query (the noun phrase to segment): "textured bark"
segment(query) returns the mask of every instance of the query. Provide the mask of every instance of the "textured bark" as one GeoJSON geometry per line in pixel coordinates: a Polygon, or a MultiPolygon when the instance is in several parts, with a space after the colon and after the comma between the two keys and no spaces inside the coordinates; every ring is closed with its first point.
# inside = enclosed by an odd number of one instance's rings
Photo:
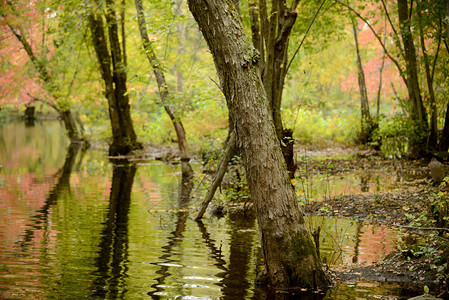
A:
{"type": "Polygon", "coordinates": [[[158,84],[159,93],[164,109],[170,118],[174,127],[178,140],[178,145],[182,160],[190,159],[185,130],[181,121],[175,114],[170,107],[168,102],[170,96],[164,73],[163,72],[158,61],[147,32],[146,26],[146,22],[143,10],[142,1],[140,0],[135,0],[135,4],[137,13],[138,25],[145,53],[151,65],[158,84]]]}
{"type": "Polygon", "coordinates": [[[219,0],[189,0],[189,6],[211,50],[223,92],[226,98],[230,116],[236,130],[238,148],[241,152],[252,199],[255,205],[260,236],[263,252],[267,283],[279,288],[285,288],[302,286],[312,288],[314,279],[318,286],[327,286],[328,280],[323,271],[310,234],[307,229],[288,176],[276,132],[268,110],[268,99],[260,76],[259,63],[259,54],[251,44],[242,27],[238,13],[229,1],[219,0]]]}
{"type": "MultiPolygon", "coordinates": [[[[288,137],[284,135],[284,131],[281,113],[282,97],[283,89],[287,72],[288,52],[289,37],[293,26],[296,20],[297,14],[295,10],[299,2],[294,0],[289,8],[284,0],[272,0],[271,7],[270,17],[267,16],[267,6],[265,0],[260,0],[257,8],[256,1],[250,1],[249,4],[252,38],[253,45],[258,51],[261,57],[259,66],[262,72],[262,79],[267,94],[269,109],[271,113],[277,136],[280,142],[283,153],[289,153],[289,150],[284,148],[293,146],[294,140],[290,139],[288,144],[283,143],[288,137]]],[[[284,156],[288,169],[292,170],[296,168],[295,161],[290,157],[284,156]]],[[[290,174],[292,179],[295,174],[290,174]]]]}
{"type": "Polygon", "coordinates": [[[263,83],[266,91],[273,120],[279,142],[283,137],[283,127],[281,115],[282,93],[287,71],[287,54],[289,37],[293,26],[296,20],[297,14],[295,10],[297,5],[295,0],[289,9],[286,5],[286,1],[282,0],[272,0],[271,7],[270,17],[266,20],[266,2],[259,3],[259,17],[255,13],[255,6],[253,4],[251,22],[252,30],[258,30],[259,19],[265,28],[260,35],[253,31],[253,43],[255,47],[260,53],[265,54],[264,61],[262,73],[263,83]]]}
{"type": "Polygon", "coordinates": [[[114,8],[115,3],[111,0],[107,0],[105,11],[101,11],[102,3],[97,1],[96,5],[99,9],[89,15],[89,25],[91,32],[91,36],[103,80],[105,84],[105,95],[108,101],[109,114],[111,125],[113,140],[108,151],[110,155],[117,155],[126,154],[133,150],[143,147],[137,140],[132,121],[130,111],[129,99],[126,84],[127,80],[125,63],[124,58],[126,56],[121,47],[119,42],[117,17],[114,8]],[[105,33],[102,12],[106,20],[107,35],[105,33]],[[107,42],[109,39],[109,49],[107,42]]]}
{"type": "Polygon", "coordinates": [[[414,129],[413,135],[410,140],[409,151],[408,155],[411,157],[420,157],[425,150],[426,139],[428,132],[428,124],[426,111],[422,101],[418,75],[417,61],[417,57],[411,29],[407,0],[397,0],[399,22],[400,24],[400,31],[404,47],[406,66],[407,89],[411,108],[410,116],[414,129]]]}

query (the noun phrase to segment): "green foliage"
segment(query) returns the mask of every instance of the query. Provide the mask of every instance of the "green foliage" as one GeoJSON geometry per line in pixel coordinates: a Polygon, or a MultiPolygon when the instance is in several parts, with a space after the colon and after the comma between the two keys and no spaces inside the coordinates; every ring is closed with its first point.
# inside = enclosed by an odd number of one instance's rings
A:
{"type": "Polygon", "coordinates": [[[294,129],[294,137],[301,144],[313,143],[316,144],[324,144],[324,145],[337,143],[344,144],[351,144],[357,131],[358,122],[356,116],[350,117],[336,112],[327,116],[322,113],[324,112],[313,109],[307,109],[299,108],[295,111],[291,110],[284,110],[283,113],[284,123],[288,125],[288,127],[294,129]]]}
{"type": "Polygon", "coordinates": [[[381,150],[384,156],[391,157],[402,157],[406,154],[407,150],[407,140],[411,137],[413,133],[410,128],[411,128],[410,124],[411,122],[409,117],[402,113],[398,113],[388,118],[382,114],[379,119],[379,127],[374,131],[373,136],[373,141],[381,145],[381,150]]]}

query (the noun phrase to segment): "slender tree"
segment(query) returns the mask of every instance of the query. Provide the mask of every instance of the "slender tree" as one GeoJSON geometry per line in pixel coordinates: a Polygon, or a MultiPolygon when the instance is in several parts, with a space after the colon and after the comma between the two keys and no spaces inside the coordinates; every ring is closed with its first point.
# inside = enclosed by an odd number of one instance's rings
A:
{"type": "Polygon", "coordinates": [[[372,140],[371,136],[373,128],[373,121],[370,114],[369,106],[369,102],[366,84],[365,75],[363,68],[359,44],[357,23],[355,19],[351,18],[356,51],[357,64],[358,76],[358,81],[360,96],[361,120],[361,127],[360,140],[364,145],[372,140]]]}
{"type": "MultiPolygon", "coordinates": [[[[104,1],[95,0],[93,9],[88,17],[92,41],[96,54],[100,70],[105,86],[105,95],[107,99],[113,139],[109,149],[109,154],[113,156],[123,154],[127,154],[133,150],[143,147],[137,140],[132,121],[131,116],[127,86],[125,39],[121,39],[122,45],[120,44],[119,31],[116,8],[114,0],[108,0],[104,1]]],[[[122,26],[122,35],[123,35],[124,26],[122,26]]],[[[124,5],[120,7],[124,10],[124,5]]]]}
{"type": "MultiPolygon", "coordinates": [[[[135,0],[135,5],[137,13],[137,17],[138,25],[142,41],[142,46],[152,68],[157,81],[161,101],[166,112],[170,118],[178,138],[178,145],[182,160],[188,161],[190,159],[189,154],[185,130],[181,120],[173,111],[169,104],[170,94],[164,73],[158,60],[153,48],[147,32],[147,25],[144,14],[143,6],[141,0],[135,0]]],[[[182,82],[178,79],[178,83],[182,82]]],[[[177,72],[179,77],[180,72],[177,72]]]]}
{"type": "Polygon", "coordinates": [[[189,0],[189,7],[210,48],[229,110],[229,116],[235,127],[237,139],[237,146],[241,152],[252,199],[255,204],[260,237],[264,258],[264,271],[266,282],[278,288],[285,288],[302,286],[312,288],[315,282],[318,286],[327,286],[328,280],[322,268],[310,234],[307,229],[288,176],[274,125],[270,118],[267,95],[261,77],[259,65],[260,57],[258,52],[251,44],[242,26],[239,14],[232,2],[221,0],[189,0]]]}

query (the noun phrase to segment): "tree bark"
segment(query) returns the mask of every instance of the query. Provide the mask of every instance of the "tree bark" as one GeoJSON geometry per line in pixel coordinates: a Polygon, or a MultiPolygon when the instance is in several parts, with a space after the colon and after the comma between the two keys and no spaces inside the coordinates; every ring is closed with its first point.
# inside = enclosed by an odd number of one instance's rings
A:
{"type": "Polygon", "coordinates": [[[317,286],[324,287],[328,285],[328,279],[323,271],[310,234],[307,229],[288,176],[276,132],[268,110],[268,99],[260,75],[258,63],[260,58],[258,53],[251,44],[242,26],[238,13],[231,2],[222,0],[189,0],[189,7],[200,28],[211,50],[223,92],[226,98],[231,120],[235,126],[237,138],[237,146],[241,152],[252,199],[255,205],[264,259],[267,283],[278,288],[286,288],[299,286],[313,288],[314,278],[317,286]]]}
{"type": "MultiPolygon", "coordinates": [[[[383,81],[383,71],[385,64],[385,50],[382,49],[382,62],[381,66],[379,70],[379,83],[377,92],[376,103],[376,123],[379,124],[380,120],[380,105],[381,93],[383,81]]],[[[387,16],[385,16],[384,26],[385,30],[383,41],[384,45],[385,44],[387,36],[387,16]]]]}
{"type": "Polygon", "coordinates": [[[413,125],[413,132],[410,141],[408,155],[411,157],[419,157],[426,151],[426,140],[428,133],[428,124],[426,111],[422,101],[418,75],[417,58],[410,22],[409,11],[407,0],[397,0],[399,22],[400,24],[400,31],[404,47],[405,54],[407,86],[408,93],[411,109],[410,117],[413,125]]]}
{"type": "MultiPolygon", "coordinates": [[[[113,156],[118,155],[127,154],[133,150],[143,147],[137,140],[132,121],[130,111],[129,99],[126,84],[127,80],[125,63],[124,58],[126,55],[120,46],[118,31],[118,25],[116,13],[114,9],[115,4],[113,0],[106,0],[106,8],[104,12],[108,33],[107,37],[105,32],[103,18],[101,14],[102,10],[93,11],[88,17],[92,40],[100,68],[101,75],[105,84],[105,95],[108,101],[109,113],[113,139],[109,149],[109,154],[113,156]],[[108,47],[107,39],[108,37],[110,49],[108,47]]],[[[102,8],[102,3],[96,1],[97,8],[102,8]]]]}
{"type": "Polygon", "coordinates": [[[190,157],[187,143],[185,130],[179,117],[176,117],[169,105],[168,101],[170,96],[164,73],[163,72],[158,61],[147,32],[146,26],[146,22],[143,10],[142,0],[135,0],[136,12],[137,10],[138,25],[142,41],[142,44],[148,59],[151,65],[158,84],[159,93],[164,109],[170,118],[174,127],[178,140],[178,145],[182,161],[183,160],[189,160],[190,157]]]}
{"type": "MultiPolygon", "coordinates": [[[[294,0],[289,9],[286,5],[286,0],[272,0],[271,7],[270,18],[267,17],[266,6],[265,0],[260,0],[258,9],[255,1],[250,1],[249,5],[251,26],[253,42],[254,47],[258,50],[261,55],[261,62],[259,66],[262,72],[262,79],[267,94],[269,107],[277,134],[283,153],[290,154],[289,150],[284,148],[288,148],[293,146],[294,140],[283,134],[290,131],[284,131],[281,113],[282,97],[283,89],[287,72],[289,37],[297,16],[296,9],[298,2],[294,0]],[[288,139],[288,144],[283,142],[288,139]]],[[[293,171],[296,167],[293,156],[284,156],[288,169],[293,171]]],[[[290,173],[293,179],[294,174],[290,173]]]]}

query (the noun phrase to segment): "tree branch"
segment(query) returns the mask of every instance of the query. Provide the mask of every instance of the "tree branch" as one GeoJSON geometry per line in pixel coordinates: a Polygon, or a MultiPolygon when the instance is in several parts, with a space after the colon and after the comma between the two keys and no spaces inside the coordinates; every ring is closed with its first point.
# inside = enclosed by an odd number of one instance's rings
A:
{"type": "Polygon", "coordinates": [[[309,26],[301,41],[299,45],[295,51],[286,69],[286,73],[288,73],[288,71],[295,57],[299,51],[313,24],[316,18],[327,0],[323,0],[323,1],[318,9],[309,25],[309,26]]]}

